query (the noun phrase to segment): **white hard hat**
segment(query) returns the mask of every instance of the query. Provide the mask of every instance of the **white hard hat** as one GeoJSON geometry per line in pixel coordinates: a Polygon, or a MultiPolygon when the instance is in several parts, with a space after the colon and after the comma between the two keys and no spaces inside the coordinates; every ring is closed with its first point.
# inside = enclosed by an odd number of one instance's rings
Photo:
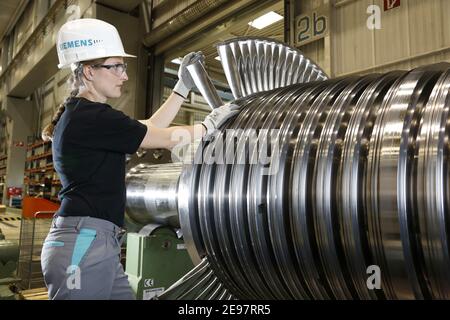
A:
{"type": "Polygon", "coordinates": [[[59,60],[58,69],[70,67],[72,63],[100,58],[113,57],[136,57],[136,56],[125,53],[121,39],[117,30],[114,26],[104,21],[96,19],[90,19],[89,18],[72,20],[67,22],[59,29],[57,40],[57,51],[59,60]]]}

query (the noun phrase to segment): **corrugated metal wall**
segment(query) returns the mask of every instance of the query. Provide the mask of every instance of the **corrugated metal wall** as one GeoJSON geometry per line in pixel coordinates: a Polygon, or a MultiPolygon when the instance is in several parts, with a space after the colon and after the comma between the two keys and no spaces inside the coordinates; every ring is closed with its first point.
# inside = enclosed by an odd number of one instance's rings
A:
{"type": "MultiPolygon", "coordinates": [[[[329,0],[331,11],[330,10],[331,27],[329,37],[300,47],[305,54],[331,73],[334,77],[356,73],[385,72],[396,69],[409,69],[422,65],[443,61],[450,61],[450,21],[448,17],[450,13],[450,0],[401,0],[401,6],[384,12],[383,0],[329,0]],[[368,13],[368,7],[376,4],[380,9],[381,29],[368,29],[367,22],[372,13],[368,13]]],[[[298,1],[302,12],[307,12],[323,4],[327,0],[310,0],[306,1],[298,1]]]]}
{"type": "Polygon", "coordinates": [[[14,28],[13,37],[14,39],[13,43],[14,45],[12,50],[13,56],[21,49],[23,45],[39,24],[45,16],[50,6],[49,0],[36,0],[34,1],[30,1],[26,7],[23,14],[19,19],[16,24],[14,28]]]}
{"type": "Polygon", "coordinates": [[[333,11],[332,17],[334,20],[331,40],[333,44],[332,57],[332,68],[335,76],[358,72],[364,73],[376,71],[383,72],[395,69],[410,69],[417,66],[445,60],[450,62],[450,22],[447,16],[450,14],[450,0],[401,0],[401,6],[384,12],[383,7],[383,0],[356,0],[345,5],[339,6],[339,1],[333,11]],[[371,16],[367,12],[368,7],[373,4],[381,7],[381,28],[370,30],[367,26],[367,19],[371,16]]]}
{"type": "Polygon", "coordinates": [[[54,77],[50,78],[43,86],[43,101],[40,118],[41,129],[50,122],[56,110],[59,106],[66,98],[70,92],[69,93],[69,88],[67,85],[67,81],[70,72],[69,69],[64,69],[56,73],[54,77]]]}

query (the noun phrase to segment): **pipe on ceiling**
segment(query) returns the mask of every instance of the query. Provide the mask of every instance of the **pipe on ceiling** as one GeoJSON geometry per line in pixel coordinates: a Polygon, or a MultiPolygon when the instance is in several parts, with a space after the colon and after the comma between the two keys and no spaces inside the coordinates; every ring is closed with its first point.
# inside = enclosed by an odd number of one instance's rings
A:
{"type": "Polygon", "coordinates": [[[219,7],[229,1],[227,0],[201,0],[196,2],[178,14],[172,19],[151,31],[145,35],[143,41],[144,45],[150,47],[155,44],[159,42],[169,36],[173,33],[178,31],[187,26],[194,21],[200,18],[209,12],[219,7]]]}

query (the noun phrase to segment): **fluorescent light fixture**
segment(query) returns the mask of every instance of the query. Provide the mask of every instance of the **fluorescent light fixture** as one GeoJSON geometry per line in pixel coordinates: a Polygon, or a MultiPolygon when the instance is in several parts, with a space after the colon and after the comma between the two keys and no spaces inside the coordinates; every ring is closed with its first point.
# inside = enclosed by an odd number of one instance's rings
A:
{"type": "Polygon", "coordinates": [[[181,64],[181,58],[176,58],[170,61],[173,63],[176,64],[181,64]]]}
{"type": "Polygon", "coordinates": [[[220,57],[218,56],[216,56],[215,59],[219,61],[221,61],[220,57]]]}
{"type": "Polygon", "coordinates": [[[283,19],[283,16],[280,15],[273,11],[271,11],[250,22],[248,24],[253,27],[258,29],[262,29],[278,21],[283,19]]]}

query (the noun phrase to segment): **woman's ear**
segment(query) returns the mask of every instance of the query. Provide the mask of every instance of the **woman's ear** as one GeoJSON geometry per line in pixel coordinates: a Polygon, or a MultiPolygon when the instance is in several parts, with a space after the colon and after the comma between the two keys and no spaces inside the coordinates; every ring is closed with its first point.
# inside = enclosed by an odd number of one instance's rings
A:
{"type": "Polygon", "coordinates": [[[86,80],[91,81],[93,80],[93,76],[92,67],[90,66],[83,66],[83,74],[86,80]]]}

